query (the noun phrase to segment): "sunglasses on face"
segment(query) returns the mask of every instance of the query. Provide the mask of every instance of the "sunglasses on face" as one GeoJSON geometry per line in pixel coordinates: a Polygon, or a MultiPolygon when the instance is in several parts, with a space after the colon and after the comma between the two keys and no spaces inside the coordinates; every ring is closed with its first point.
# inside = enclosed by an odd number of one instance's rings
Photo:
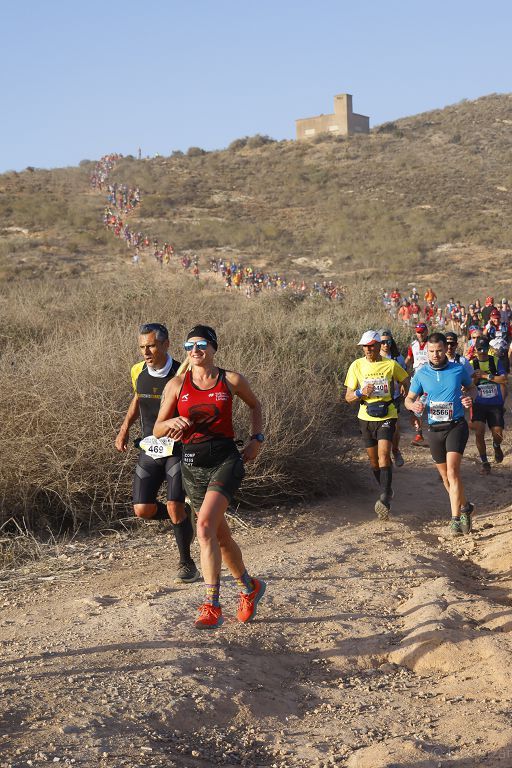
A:
{"type": "Polygon", "coordinates": [[[381,339],[381,345],[390,345],[392,340],[390,339],[381,339]]]}
{"type": "Polygon", "coordinates": [[[208,341],[204,340],[194,342],[190,341],[186,341],[183,345],[184,350],[188,352],[192,351],[195,347],[201,351],[205,351],[208,345],[208,341]]]}
{"type": "Polygon", "coordinates": [[[456,341],[447,341],[447,346],[457,346],[458,342],[456,341]]]}

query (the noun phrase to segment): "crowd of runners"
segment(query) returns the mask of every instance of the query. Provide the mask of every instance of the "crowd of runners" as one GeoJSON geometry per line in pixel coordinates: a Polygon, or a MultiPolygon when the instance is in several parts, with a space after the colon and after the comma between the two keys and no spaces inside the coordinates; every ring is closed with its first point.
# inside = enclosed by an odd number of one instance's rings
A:
{"type": "Polygon", "coordinates": [[[399,412],[402,405],[409,411],[414,433],[411,444],[416,447],[429,447],[432,457],[449,497],[451,513],[450,535],[458,536],[470,533],[474,506],[466,497],[460,473],[462,458],[471,431],[473,431],[480,462],[480,474],[487,475],[492,472],[485,432],[489,430],[494,462],[499,465],[504,459],[502,444],[504,437],[506,399],[508,394],[508,375],[512,358],[512,328],[507,308],[504,321],[497,313],[491,296],[486,302],[487,311],[481,318],[483,327],[473,326],[468,339],[460,339],[454,330],[429,329],[426,323],[420,320],[414,326],[415,337],[402,356],[390,329],[367,330],[357,344],[363,352],[350,366],[345,379],[347,404],[358,404],[359,427],[372,471],[380,491],[374,509],[381,520],[388,518],[394,493],[392,485],[393,466],[401,468],[405,462],[400,447],[399,412]]]}
{"type": "MultiPolygon", "coordinates": [[[[139,187],[130,187],[124,184],[109,183],[109,177],[115,166],[116,162],[123,157],[119,154],[109,154],[101,158],[97,163],[91,176],[91,186],[98,191],[107,190],[107,202],[103,214],[103,225],[117,237],[125,242],[132,255],[131,259],[134,266],[140,266],[145,259],[152,258],[162,267],[172,263],[180,266],[195,279],[199,281],[201,271],[198,255],[185,253],[180,256],[170,242],[161,242],[150,234],[133,230],[128,224],[127,220],[130,215],[141,203],[141,193],[139,187]]],[[[278,272],[268,272],[243,263],[239,260],[220,257],[210,259],[208,266],[209,272],[223,281],[226,292],[242,292],[248,299],[270,290],[277,291],[285,291],[304,297],[322,297],[332,301],[338,301],[343,298],[345,289],[331,280],[309,283],[302,279],[288,279],[278,272]]]]}
{"type": "MultiPolygon", "coordinates": [[[[215,629],[224,622],[220,598],[220,576],[223,562],[241,589],[236,617],[242,624],[253,620],[266,588],[264,580],[250,575],[226,519],[226,511],[243,479],[245,464],[257,458],[265,440],[261,404],[244,375],[217,367],[215,357],[219,344],[215,330],[207,325],[194,325],[183,344],[185,361],[181,364],[169,354],[169,331],[159,323],[146,323],[139,328],[139,344],[142,360],[131,368],[133,396],[114,443],[119,452],[127,451],[131,426],[140,421],[141,437],[134,441],[139,453],[133,479],[133,506],[136,517],[171,521],[180,555],[175,581],[186,585],[202,578],[190,552],[196,526],[206,595],[194,624],[197,629],[215,629]],[[237,396],[249,409],[249,436],[241,448],[234,440],[232,405],[237,396]],[[167,485],[167,504],[157,499],[162,484],[167,485]]],[[[431,287],[425,291],[422,307],[415,287],[405,299],[397,288],[383,296],[384,305],[394,319],[412,330],[410,342],[402,354],[390,328],[364,331],[357,344],[360,351],[346,373],[346,403],[357,405],[359,428],[378,490],[374,511],[382,521],[389,517],[393,495],[393,468],[404,467],[399,422],[401,407],[410,413],[414,448],[428,447],[449,499],[451,536],[471,534],[474,504],[467,498],[461,477],[461,463],[470,433],[474,433],[482,475],[492,472],[490,457],[497,465],[503,461],[504,418],[512,350],[512,313],[506,298],[496,304],[492,295],[466,307],[451,298],[443,307],[431,287]],[[491,457],[485,431],[490,430],[491,457]]],[[[125,219],[140,202],[140,189],[107,183],[118,154],[101,159],[91,179],[92,185],[109,193],[103,223],[134,250],[134,258],[147,249],[162,265],[175,258],[199,280],[199,257],[176,254],[171,244],[131,230],[125,219]]],[[[305,281],[288,281],[277,273],[262,272],[233,259],[211,259],[209,269],[223,280],[226,290],[245,290],[248,296],[269,289],[289,289],[305,295],[320,295],[336,301],[343,293],[329,280],[308,286],[305,281]]]]}
{"type": "MultiPolygon", "coordinates": [[[[219,368],[214,362],[219,343],[214,329],[206,325],[194,325],[183,344],[185,362],[180,364],[169,353],[169,332],[161,323],[146,323],[139,328],[139,346],[142,360],[131,368],[133,396],[115,441],[117,451],[127,451],[131,426],[140,421],[141,437],[134,441],[140,452],[134,472],[132,497],[135,516],[146,519],[171,520],[180,557],[175,582],[186,585],[202,578],[190,551],[196,525],[206,594],[194,626],[199,629],[214,629],[224,622],[220,600],[220,576],[223,562],[240,587],[237,618],[242,624],[252,620],[266,588],[264,580],[250,576],[226,519],[226,511],[243,479],[246,463],[257,458],[264,442],[262,405],[247,380],[239,373],[219,368]],[[250,415],[249,436],[241,449],[234,439],[232,403],[237,396],[246,404],[250,415]],[[157,495],[163,483],[167,484],[167,503],[160,502],[157,495]]],[[[507,368],[483,333],[475,338],[472,357],[464,357],[458,349],[458,337],[454,331],[431,331],[420,321],[405,355],[401,354],[390,329],[366,330],[357,343],[360,352],[347,371],[345,401],[358,406],[359,430],[379,492],[374,507],[379,519],[388,520],[393,496],[393,466],[400,469],[406,463],[400,449],[399,411],[403,405],[409,413],[414,429],[413,447],[427,446],[449,497],[451,536],[471,534],[474,504],[467,498],[461,477],[461,464],[471,429],[475,435],[482,475],[492,472],[485,435],[489,428],[494,463],[503,462],[504,420],[508,381],[507,368]]]]}
{"type": "Polygon", "coordinates": [[[502,331],[507,331],[512,321],[512,309],[509,301],[504,297],[496,304],[493,296],[487,296],[483,306],[480,300],[476,299],[466,307],[460,301],[450,297],[446,304],[439,302],[436,294],[432,288],[427,288],[422,300],[415,286],[404,296],[396,286],[392,291],[386,291],[383,295],[383,304],[393,318],[410,327],[414,327],[418,322],[422,321],[440,330],[447,329],[454,331],[463,337],[469,340],[473,328],[487,329],[494,336],[500,336],[502,331]]]}

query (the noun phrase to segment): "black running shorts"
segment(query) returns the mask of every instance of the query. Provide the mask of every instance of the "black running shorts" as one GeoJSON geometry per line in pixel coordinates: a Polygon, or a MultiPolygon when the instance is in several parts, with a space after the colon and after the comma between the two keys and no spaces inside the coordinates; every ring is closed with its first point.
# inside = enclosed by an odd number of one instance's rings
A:
{"type": "Polygon", "coordinates": [[[472,407],[472,422],[478,421],[488,425],[489,428],[496,427],[504,428],[505,425],[504,420],[504,407],[499,405],[492,405],[486,406],[476,403],[474,403],[472,407]]]}
{"type": "Polygon", "coordinates": [[[133,504],[149,504],[156,503],[159,489],[163,482],[167,480],[167,501],[184,502],[185,496],[182,483],[181,456],[152,459],[141,450],[134,474],[133,485],[133,504]]]}
{"type": "Polygon", "coordinates": [[[397,418],[392,418],[379,421],[371,421],[360,419],[358,419],[364,446],[367,448],[376,446],[379,440],[385,440],[392,441],[396,426],[397,418]]]}
{"type": "Polygon", "coordinates": [[[462,419],[448,429],[440,431],[434,431],[429,428],[428,433],[428,440],[431,453],[433,459],[436,464],[442,464],[446,463],[446,456],[448,452],[454,452],[463,454],[469,437],[469,428],[465,419],[462,419]]]}
{"type": "Polygon", "coordinates": [[[224,495],[230,504],[234,495],[240,486],[245,475],[245,470],[242,457],[236,449],[214,467],[202,467],[190,466],[183,463],[182,467],[183,483],[189,500],[196,515],[199,511],[207,491],[216,491],[224,495]]]}

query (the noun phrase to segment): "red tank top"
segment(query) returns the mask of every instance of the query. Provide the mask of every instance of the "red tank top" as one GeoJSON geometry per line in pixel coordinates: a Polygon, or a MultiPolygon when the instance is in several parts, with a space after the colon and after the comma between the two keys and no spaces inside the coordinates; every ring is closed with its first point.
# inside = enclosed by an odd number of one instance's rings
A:
{"type": "Polygon", "coordinates": [[[194,422],[182,439],[183,444],[198,443],[220,438],[233,439],[234,435],[232,420],[232,395],[227,384],[224,370],[220,368],[216,384],[211,389],[201,390],[193,383],[191,370],[186,372],[184,382],[177,403],[178,414],[194,422]]]}

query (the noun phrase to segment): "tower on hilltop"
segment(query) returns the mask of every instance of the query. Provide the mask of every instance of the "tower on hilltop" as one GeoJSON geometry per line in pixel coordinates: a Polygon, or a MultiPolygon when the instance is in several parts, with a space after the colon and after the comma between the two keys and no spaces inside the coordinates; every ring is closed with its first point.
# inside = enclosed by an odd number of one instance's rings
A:
{"type": "Polygon", "coordinates": [[[347,135],[357,133],[369,134],[369,117],[363,115],[357,114],[352,111],[352,95],[345,93],[334,96],[334,113],[296,120],[296,140],[302,140],[312,138],[324,132],[332,133],[336,135],[347,135]]]}

